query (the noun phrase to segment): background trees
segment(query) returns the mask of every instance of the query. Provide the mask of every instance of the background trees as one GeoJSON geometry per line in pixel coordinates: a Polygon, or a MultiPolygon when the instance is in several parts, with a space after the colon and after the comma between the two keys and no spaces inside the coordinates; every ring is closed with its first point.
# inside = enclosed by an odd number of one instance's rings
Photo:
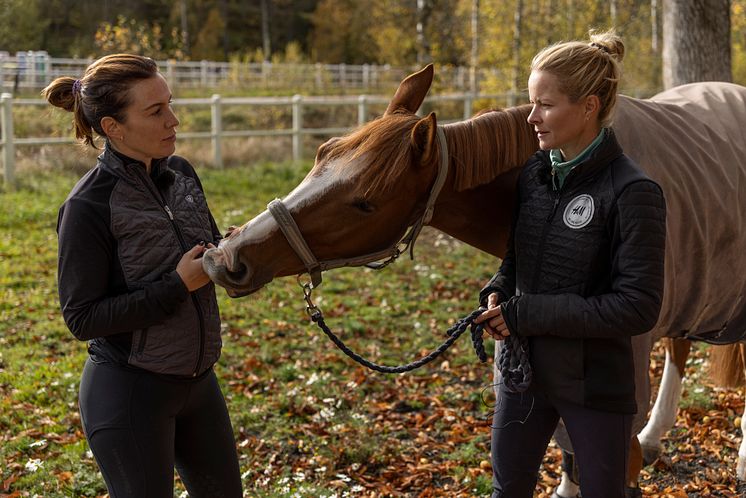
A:
{"type": "MultiPolygon", "coordinates": [[[[0,51],[45,50],[55,57],[94,57],[115,50],[135,51],[160,58],[227,60],[283,60],[287,53],[294,60],[331,63],[383,63],[414,67],[433,60],[437,64],[468,66],[472,64],[472,14],[478,15],[478,67],[497,69],[489,79],[480,81],[482,90],[505,91],[525,86],[529,58],[547,43],[586,36],[589,29],[615,26],[628,45],[624,86],[646,94],[662,88],[662,60],[681,71],[695,59],[718,62],[712,66],[730,66],[730,60],[719,61],[727,52],[732,59],[733,78],[737,83],[746,81],[746,0],[305,0],[83,0],[0,0],[0,51]],[[666,31],[682,49],[672,54],[662,54],[662,22],[687,23],[688,28],[666,31]]],[[[726,79],[722,72],[714,72],[710,78],[726,79]]]]}

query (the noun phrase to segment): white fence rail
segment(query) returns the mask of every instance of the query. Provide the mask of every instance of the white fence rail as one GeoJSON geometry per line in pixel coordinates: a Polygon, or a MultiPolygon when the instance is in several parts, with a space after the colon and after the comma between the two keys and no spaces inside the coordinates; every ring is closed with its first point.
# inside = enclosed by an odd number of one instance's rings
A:
{"type": "MultiPolygon", "coordinates": [[[[257,62],[231,62],[163,60],[156,62],[172,88],[181,87],[213,88],[217,87],[275,89],[300,88],[317,91],[330,89],[364,91],[388,88],[397,84],[417,67],[395,67],[388,65],[305,64],[257,62]]],[[[21,89],[41,89],[57,77],[64,76],[78,77],[83,75],[85,69],[94,59],[51,58],[44,51],[27,51],[10,56],[7,52],[0,52],[0,90],[14,93],[21,89]]],[[[469,67],[460,66],[443,66],[437,67],[436,82],[453,91],[463,92],[470,91],[469,67]]],[[[478,79],[500,77],[496,69],[480,69],[477,74],[478,79]]]]}
{"type": "MultiPolygon", "coordinates": [[[[351,130],[350,126],[342,127],[312,128],[304,127],[304,109],[314,106],[357,106],[357,124],[363,124],[369,120],[369,105],[386,104],[391,100],[387,97],[366,95],[352,96],[323,96],[261,97],[243,98],[214,95],[210,98],[175,99],[173,103],[174,107],[198,105],[202,106],[209,105],[211,109],[211,131],[195,132],[180,132],[178,137],[188,139],[202,139],[211,141],[213,164],[218,167],[223,167],[222,142],[225,138],[246,137],[292,137],[292,156],[295,161],[303,158],[303,137],[309,135],[329,135],[342,134],[351,130]],[[227,105],[264,106],[290,106],[292,110],[292,118],[289,128],[276,129],[223,130],[222,108],[227,105]]],[[[74,143],[74,138],[46,137],[14,137],[13,108],[17,106],[48,106],[47,101],[40,99],[15,99],[10,93],[3,93],[0,97],[0,117],[2,157],[5,184],[14,184],[16,151],[16,147],[74,143]]],[[[463,93],[428,97],[425,103],[450,102],[462,102],[463,108],[462,118],[467,119],[473,115],[473,104],[476,99],[486,99],[500,106],[514,105],[515,96],[509,94],[495,95],[478,95],[463,93]]]]}

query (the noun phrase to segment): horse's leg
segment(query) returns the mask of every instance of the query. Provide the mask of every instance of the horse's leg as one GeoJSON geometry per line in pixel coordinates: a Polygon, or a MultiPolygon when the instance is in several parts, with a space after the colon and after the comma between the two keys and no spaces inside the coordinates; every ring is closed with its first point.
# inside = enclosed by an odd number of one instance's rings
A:
{"type": "Polygon", "coordinates": [[[682,381],[685,365],[691,346],[691,341],[684,339],[677,339],[663,338],[666,350],[665,363],[660,388],[648,422],[638,436],[644,460],[646,464],[652,463],[660,455],[662,447],[660,442],[663,435],[674,425],[682,388],[682,381]]]}
{"type": "Polygon", "coordinates": [[[562,448],[562,469],[561,482],[552,495],[551,498],[578,498],[580,491],[578,470],[573,453],[562,448]]]}
{"type": "MultiPolygon", "coordinates": [[[[746,406],[744,412],[741,418],[741,431],[742,439],[738,454],[737,471],[737,478],[740,480],[746,480],[746,406]]],[[[742,343],[740,345],[741,359],[744,365],[744,372],[746,376],[746,344],[742,343]]]]}
{"type": "Polygon", "coordinates": [[[632,336],[632,343],[636,392],[637,413],[633,417],[631,432],[627,479],[627,497],[635,497],[641,495],[638,486],[639,474],[643,466],[642,450],[637,435],[645,425],[650,404],[650,360],[653,342],[652,333],[632,336]]]}

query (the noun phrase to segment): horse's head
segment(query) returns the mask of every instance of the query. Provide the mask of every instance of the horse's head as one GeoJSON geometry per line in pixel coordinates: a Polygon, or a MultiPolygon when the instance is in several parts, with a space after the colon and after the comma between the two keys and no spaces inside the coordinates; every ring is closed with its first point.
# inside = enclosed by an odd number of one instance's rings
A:
{"type": "MultiPolygon", "coordinates": [[[[383,116],[342,137],[331,139],[319,147],[313,168],[299,185],[282,200],[312,252],[319,261],[355,258],[364,254],[375,253],[396,245],[407,229],[423,212],[437,170],[439,149],[435,114],[420,119],[415,113],[422,103],[432,82],[433,70],[431,65],[405,79],[401,84],[383,116]]],[[[299,274],[307,269],[289,244],[272,214],[264,211],[223,240],[216,249],[208,250],[203,257],[203,265],[212,280],[226,288],[231,296],[246,295],[259,289],[275,277],[299,274]]]]}

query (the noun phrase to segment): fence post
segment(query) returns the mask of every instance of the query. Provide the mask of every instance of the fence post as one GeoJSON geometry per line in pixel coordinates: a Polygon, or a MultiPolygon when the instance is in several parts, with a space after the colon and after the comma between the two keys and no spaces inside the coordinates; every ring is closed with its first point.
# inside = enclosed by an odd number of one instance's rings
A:
{"type": "Polygon", "coordinates": [[[370,84],[370,67],[368,64],[364,64],[362,68],[362,88],[366,90],[366,92],[369,88],[370,84]]]}
{"type": "Polygon", "coordinates": [[[367,114],[368,108],[367,103],[368,99],[367,95],[360,95],[358,98],[358,126],[364,125],[367,120],[367,114]]]}
{"type": "Polygon", "coordinates": [[[344,90],[347,86],[347,71],[345,62],[338,65],[339,69],[339,83],[340,85],[344,90]]]}
{"type": "Polygon", "coordinates": [[[13,186],[15,182],[14,175],[14,159],[15,159],[13,123],[12,114],[12,94],[8,93],[3,93],[0,97],[0,105],[2,105],[0,126],[2,126],[3,164],[4,162],[4,183],[8,186],[13,186]]]}
{"type": "Polygon", "coordinates": [[[320,63],[316,63],[315,66],[315,86],[317,90],[319,90],[323,88],[322,70],[322,64],[320,63]]]}
{"type": "Polygon", "coordinates": [[[466,120],[472,116],[473,112],[473,100],[476,94],[470,93],[464,94],[463,110],[464,114],[463,115],[463,119],[466,120]]]}
{"type": "Polygon", "coordinates": [[[222,120],[221,95],[217,94],[212,95],[211,110],[211,137],[213,152],[213,161],[215,166],[219,168],[223,168],[223,164],[221,148],[222,120]]]}
{"type": "Polygon", "coordinates": [[[166,79],[168,83],[170,88],[173,89],[176,87],[176,62],[174,59],[167,59],[166,75],[166,79]]]}
{"type": "Polygon", "coordinates": [[[201,60],[200,63],[200,83],[204,88],[204,86],[208,86],[207,78],[208,74],[208,61],[206,60],[201,60]]]}
{"type": "Polygon", "coordinates": [[[303,110],[302,103],[303,99],[302,95],[297,94],[292,97],[292,128],[293,132],[292,139],[292,145],[293,161],[300,161],[302,158],[302,152],[303,136],[302,134],[303,118],[302,114],[303,110]]]}

